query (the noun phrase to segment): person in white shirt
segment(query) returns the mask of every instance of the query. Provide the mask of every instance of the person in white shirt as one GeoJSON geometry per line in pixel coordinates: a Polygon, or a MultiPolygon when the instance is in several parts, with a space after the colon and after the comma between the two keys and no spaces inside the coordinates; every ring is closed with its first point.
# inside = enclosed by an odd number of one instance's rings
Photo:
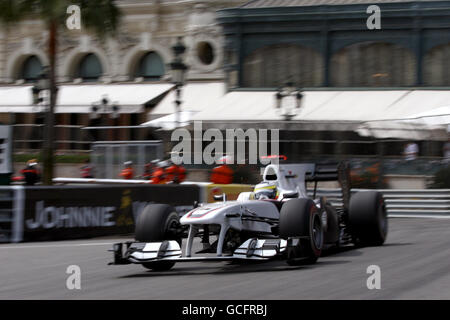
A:
{"type": "Polygon", "coordinates": [[[450,163],[450,137],[447,142],[444,144],[443,149],[444,162],[449,163],[450,163]]]}
{"type": "Polygon", "coordinates": [[[406,161],[409,161],[416,160],[419,152],[419,148],[417,144],[413,142],[407,143],[404,149],[404,156],[406,161]]]}

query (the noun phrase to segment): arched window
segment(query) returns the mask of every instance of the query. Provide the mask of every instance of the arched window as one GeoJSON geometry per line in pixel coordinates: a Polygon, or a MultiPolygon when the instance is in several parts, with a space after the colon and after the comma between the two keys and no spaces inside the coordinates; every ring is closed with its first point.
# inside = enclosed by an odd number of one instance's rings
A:
{"type": "Polygon", "coordinates": [[[410,86],[414,85],[416,76],[416,61],[414,55],[409,49],[393,44],[381,42],[364,42],[351,45],[340,50],[332,56],[330,66],[330,76],[332,86],[339,87],[378,87],[401,86],[410,86]]]}
{"type": "Polygon", "coordinates": [[[273,45],[261,48],[256,50],[244,58],[242,74],[243,87],[275,88],[284,85],[288,80],[293,81],[295,86],[308,87],[321,86],[323,81],[323,60],[320,53],[311,48],[293,44],[282,44],[278,45],[273,45]]]}
{"type": "Polygon", "coordinates": [[[423,78],[425,86],[450,86],[450,44],[446,44],[435,47],[428,51],[424,57],[423,62],[423,78]]]}
{"type": "Polygon", "coordinates": [[[165,71],[164,68],[164,64],[161,58],[157,53],[153,52],[149,52],[142,57],[139,62],[138,67],[136,71],[136,77],[142,77],[146,80],[155,81],[159,80],[163,76],[165,71]]]}
{"type": "Polygon", "coordinates": [[[36,81],[39,77],[42,70],[42,65],[38,57],[37,57],[33,55],[33,56],[28,57],[23,64],[22,68],[21,77],[27,82],[32,82],[36,81]]]}
{"type": "Polygon", "coordinates": [[[97,81],[102,76],[103,72],[102,66],[99,60],[95,54],[91,53],[83,57],[79,65],[78,73],[78,77],[84,79],[82,80],[86,82],[97,81]]]}

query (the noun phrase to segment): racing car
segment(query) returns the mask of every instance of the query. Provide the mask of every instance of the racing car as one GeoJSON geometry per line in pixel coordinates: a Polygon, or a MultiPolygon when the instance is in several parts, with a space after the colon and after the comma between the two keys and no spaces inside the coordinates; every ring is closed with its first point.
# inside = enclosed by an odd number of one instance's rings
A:
{"type": "Polygon", "coordinates": [[[194,203],[193,208],[181,216],[172,206],[165,204],[151,204],[145,207],[137,218],[135,230],[135,241],[113,244],[114,261],[110,263],[117,265],[134,263],[155,271],[163,271],[171,269],[177,262],[202,261],[266,261],[274,259],[285,259],[289,265],[308,264],[315,263],[323,251],[330,248],[351,245],[382,245],[386,239],[388,228],[386,209],[382,194],[375,191],[360,191],[351,195],[350,190],[348,165],[344,163],[336,164],[275,164],[271,163],[264,168],[261,183],[255,186],[254,192],[241,192],[236,200],[227,201],[225,194],[215,196],[216,203],[194,203]],[[342,191],[342,206],[335,207],[324,197],[316,198],[317,184],[321,181],[338,181],[342,191]],[[195,237],[200,237],[204,248],[198,252],[192,252],[195,237]],[[314,183],[313,198],[307,196],[307,183],[314,183]],[[184,250],[182,250],[182,238],[187,238],[184,250]]]}

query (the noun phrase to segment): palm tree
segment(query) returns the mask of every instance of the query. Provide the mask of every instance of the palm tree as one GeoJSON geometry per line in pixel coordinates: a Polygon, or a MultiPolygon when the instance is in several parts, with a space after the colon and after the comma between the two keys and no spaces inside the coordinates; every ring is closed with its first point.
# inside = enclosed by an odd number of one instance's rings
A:
{"type": "Polygon", "coordinates": [[[66,28],[66,21],[69,16],[66,9],[71,5],[78,5],[81,10],[81,18],[82,28],[88,29],[96,34],[100,39],[104,39],[107,35],[113,35],[117,29],[120,19],[121,13],[114,0],[4,0],[0,0],[0,20],[7,29],[12,25],[19,23],[23,20],[33,17],[38,17],[43,21],[48,32],[48,58],[49,62],[48,75],[50,87],[50,100],[48,112],[46,112],[45,141],[45,145],[43,149],[43,169],[44,173],[43,182],[47,185],[51,185],[53,177],[54,145],[54,110],[56,102],[57,91],[56,82],[56,56],[58,43],[57,41],[60,28],[66,28]]]}

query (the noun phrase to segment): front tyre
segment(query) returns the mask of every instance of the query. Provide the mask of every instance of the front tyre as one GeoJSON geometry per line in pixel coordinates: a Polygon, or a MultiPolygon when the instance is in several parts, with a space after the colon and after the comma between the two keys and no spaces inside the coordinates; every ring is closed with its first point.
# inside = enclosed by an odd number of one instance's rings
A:
{"type": "Polygon", "coordinates": [[[380,246],[385,242],[388,230],[388,222],[386,209],[383,197],[380,192],[372,191],[365,191],[363,192],[358,192],[351,197],[349,211],[349,224],[351,231],[360,242],[362,245],[371,246],[380,246]]]}
{"type": "MultiPolygon", "coordinates": [[[[176,240],[181,245],[181,239],[177,234],[177,228],[179,224],[179,217],[174,208],[165,204],[152,204],[146,206],[143,211],[139,216],[136,223],[135,234],[135,239],[140,242],[161,242],[165,240],[176,240]]],[[[157,271],[165,271],[171,269],[175,264],[175,262],[169,261],[155,261],[141,264],[146,268],[157,271]]]]}
{"type": "Polygon", "coordinates": [[[298,243],[294,246],[288,247],[287,254],[287,262],[289,265],[308,264],[315,263],[321,254],[324,238],[321,219],[319,212],[314,202],[310,199],[291,199],[283,204],[280,214],[279,230],[281,238],[293,238],[290,240],[298,243]]]}
{"type": "Polygon", "coordinates": [[[166,271],[171,269],[175,264],[175,262],[167,261],[155,261],[157,262],[152,262],[144,263],[142,264],[144,268],[149,269],[155,271],[166,271]]]}

